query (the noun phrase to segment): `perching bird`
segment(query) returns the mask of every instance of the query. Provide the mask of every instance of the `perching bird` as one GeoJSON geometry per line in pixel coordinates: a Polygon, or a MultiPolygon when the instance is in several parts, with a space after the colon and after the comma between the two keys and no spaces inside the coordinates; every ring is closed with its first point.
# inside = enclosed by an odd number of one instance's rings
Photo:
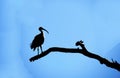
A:
{"type": "Polygon", "coordinates": [[[45,32],[49,33],[47,30],[42,27],[39,27],[39,30],[41,33],[35,36],[32,42],[30,48],[31,46],[31,50],[32,48],[34,52],[37,47],[38,55],[39,53],[39,46],[41,50],[41,52],[43,52],[42,47],[43,42],[44,44],[44,35],[42,30],[47,31],[45,32]]]}

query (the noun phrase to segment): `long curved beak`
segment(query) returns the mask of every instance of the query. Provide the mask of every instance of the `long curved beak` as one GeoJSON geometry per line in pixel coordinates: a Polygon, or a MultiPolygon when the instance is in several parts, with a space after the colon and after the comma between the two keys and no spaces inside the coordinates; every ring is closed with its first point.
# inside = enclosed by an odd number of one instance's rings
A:
{"type": "Polygon", "coordinates": [[[45,29],[43,27],[43,30],[47,32],[49,35],[49,32],[45,29]]]}

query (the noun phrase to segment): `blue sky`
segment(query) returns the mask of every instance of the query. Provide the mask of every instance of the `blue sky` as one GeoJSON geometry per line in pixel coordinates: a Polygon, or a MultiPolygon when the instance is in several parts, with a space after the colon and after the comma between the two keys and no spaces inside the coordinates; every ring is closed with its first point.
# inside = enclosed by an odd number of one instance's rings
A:
{"type": "Polygon", "coordinates": [[[33,0],[21,0],[13,1],[15,0],[8,1],[10,0],[3,0],[5,1],[0,1],[0,12],[1,19],[0,25],[1,23],[0,30],[0,40],[1,46],[0,53],[1,51],[0,58],[0,72],[1,78],[57,78],[111,78],[118,78],[120,77],[120,73],[117,71],[113,69],[109,68],[104,65],[100,65],[99,62],[93,59],[85,57],[85,56],[78,54],[53,53],[51,53],[45,57],[34,62],[29,62],[29,58],[37,54],[37,52],[33,52],[30,48],[29,46],[35,35],[39,33],[38,28],[41,26],[48,30],[49,34],[48,35],[45,31],[45,41],[43,45],[43,50],[45,50],[49,48],[54,46],[63,47],[76,48],[75,43],[77,41],[82,39],[85,43],[86,46],[89,51],[100,55],[109,59],[116,57],[119,57],[119,55],[113,56],[108,56],[111,51],[113,47],[120,43],[120,38],[119,34],[120,24],[120,1],[118,0],[33,0]]]}

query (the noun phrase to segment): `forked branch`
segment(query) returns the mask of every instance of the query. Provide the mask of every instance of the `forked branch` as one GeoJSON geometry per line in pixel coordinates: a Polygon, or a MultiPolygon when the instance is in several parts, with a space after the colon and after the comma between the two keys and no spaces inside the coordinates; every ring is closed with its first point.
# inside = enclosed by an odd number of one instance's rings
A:
{"type": "Polygon", "coordinates": [[[113,61],[111,61],[107,60],[107,59],[100,56],[96,54],[94,54],[90,52],[88,52],[83,43],[83,41],[78,41],[77,43],[76,41],[76,46],[79,46],[83,49],[75,48],[64,48],[56,47],[52,47],[48,49],[42,53],[38,55],[34,56],[29,59],[30,61],[31,62],[32,62],[45,56],[51,52],[58,52],[71,53],[78,53],[83,54],[83,55],[88,57],[91,58],[98,60],[100,63],[100,64],[104,64],[108,67],[113,68],[119,71],[120,71],[120,64],[116,61],[111,60],[113,61]]]}

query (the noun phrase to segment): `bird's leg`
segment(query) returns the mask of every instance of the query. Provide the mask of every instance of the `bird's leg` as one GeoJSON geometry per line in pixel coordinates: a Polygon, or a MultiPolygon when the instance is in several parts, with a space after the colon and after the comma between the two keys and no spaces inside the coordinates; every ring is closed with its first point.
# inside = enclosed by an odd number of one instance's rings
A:
{"type": "Polygon", "coordinates": [[[43,54],[42,46],[40,46],[41,51],[43,54]]]}
{"type": "Polygon", "coordinates": [[[37,48],[38,54],[39,56],[39,47],[37,48]]]}

